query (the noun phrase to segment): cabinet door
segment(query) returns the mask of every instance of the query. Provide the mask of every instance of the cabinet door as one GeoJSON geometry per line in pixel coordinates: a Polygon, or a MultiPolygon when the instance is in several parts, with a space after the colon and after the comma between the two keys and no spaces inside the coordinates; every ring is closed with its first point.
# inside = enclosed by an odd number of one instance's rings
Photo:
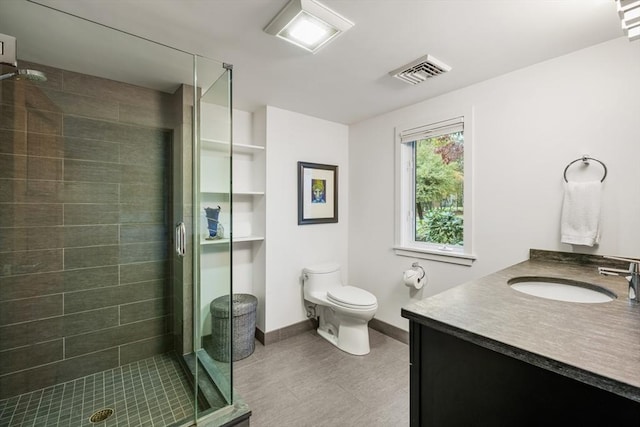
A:
{"type": "Polygon", "coordinates": [[[640,426],[640,403],[529,363],[530,356],[511,348],[513,357],[411,321],[411,426],[418,426],[496,426],[595,425],[640,426]]]}

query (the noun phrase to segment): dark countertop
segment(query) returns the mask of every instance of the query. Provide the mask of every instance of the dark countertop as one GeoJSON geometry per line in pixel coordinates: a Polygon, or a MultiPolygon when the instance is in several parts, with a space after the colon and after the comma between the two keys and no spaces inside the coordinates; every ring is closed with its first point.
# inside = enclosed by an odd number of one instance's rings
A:
{"type": "Polygon", "coordinates": [[[628,299],[628,283],[623,277],[598,275],[597,266],[611,266],[627,269],[628,265],[593,255],[580,255],[532,250],[530,259],[479,279],[471,281],[402,308],[402,316],[411,320],[540,367],[631,399],[640,403],[640,304],[633,304],[628,299]],[[556,301],[528,295],[511,289],[508,283],[510,279],[521,276],[554,277],[587,282],[607,288],[619,297],[610,302],[590,304],[556,301]]]}

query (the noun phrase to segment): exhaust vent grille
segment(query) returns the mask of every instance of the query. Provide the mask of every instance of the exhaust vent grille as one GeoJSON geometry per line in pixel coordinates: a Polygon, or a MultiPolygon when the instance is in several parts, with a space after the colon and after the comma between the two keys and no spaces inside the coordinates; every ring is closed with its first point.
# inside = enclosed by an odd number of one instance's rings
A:
{"type": "Polygon", "coordinates": [[[389,73],[392,76],[410,84],[414,85],[422,82],[429,78],[437,76],[451,70],[451,67],[430,55],[426,55],[389,73]]]}

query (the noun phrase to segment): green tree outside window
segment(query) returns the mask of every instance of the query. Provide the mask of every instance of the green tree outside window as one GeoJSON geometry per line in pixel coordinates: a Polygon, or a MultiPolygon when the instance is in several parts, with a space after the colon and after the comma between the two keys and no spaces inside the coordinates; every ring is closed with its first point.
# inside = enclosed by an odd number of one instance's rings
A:
{"type": "Polygon", "coordinates": [[[464,153],[463,145],[464,141],[463,132],[452,133],[415,142],[415,204],[415,240],[439,244],[462,245],[463,241],[463,211],[464,153]]]}

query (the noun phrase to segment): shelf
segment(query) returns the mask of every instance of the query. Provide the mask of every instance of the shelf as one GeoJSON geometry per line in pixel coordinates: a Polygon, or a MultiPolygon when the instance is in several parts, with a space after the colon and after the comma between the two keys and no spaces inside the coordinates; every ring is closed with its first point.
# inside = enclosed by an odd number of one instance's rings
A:
{"type": "Polygon", "coordinates": [[[229,148],[229,142],[227,141],[211,139],[201,138],[201,148],[205,149],[209,149],[217,151],[223,151],[227,152],[229,148]]]}
{"type": "MultiPolygon", "coordinates": [[[[227,151],[230,145],[228,141],[217,140],[213,139],[201,138],[202,146],[204,148],[208,148],[219,151],[227,151]]],[[[251,145],[245,144],[232,144],[232,153],[243,153],[252,154],[260,151],[264,151],[264,146],[251,145]]]]}
{"type": "Polygon", "coordinates": [[[251,145],[243,144],[233,144],[232,147],[232,151],[238,153],[252,153],[257,152],[264,151],[264,147],[262,146],[251,145]]]}
{"type": "Polygon", "coordinates": [[[233,196],[264,196],[266,192],[262,191],[235,191],[237,192],[233,192],[233,196]]]}
{"type": "Polygon", "coordinates": [[[233,243],[247,242],[262,241],[264,240],[264,236],[243,236],[245,237],[241,237],[235,238],[233,239],[233,243]]]}
{"type": "Polygon", "coordinates": [[[224,238],[223,239],[207,240],[201,240],[200,244],[203,245],[217,245],[228,244],[230,241],[230,239],[224,238]]]}
{"type": "MultiPolygon", "coordinates": [[[[241,237],[233,238],[233,243],[246,242],[261,241],[265,240],[263,236],[245,236],[241,237]]],[[[218,245],[227,244],[231,241],[227,237],[222,239],[210,240],[202,240],[200,245],[218,245]]]]}
{"type": "Polygon", "coordinates": [[[200,193],[203,195],[208,195],[223,196],[228,197],[229,193],[230,192],[226,191],[221,190],[219,191],[201,191],[200,193]]]}
{"type": "MultiPolygon", "coordinates": [[[[235,191],[237,192],[233,192],[233,196],[264,196],[266,192],[262,191],[235,191]]],[[[201,191],[202,194],[221,195],[227,195],[230,193],[227,191],[219,190],[221,191],[201,191]]]]}

